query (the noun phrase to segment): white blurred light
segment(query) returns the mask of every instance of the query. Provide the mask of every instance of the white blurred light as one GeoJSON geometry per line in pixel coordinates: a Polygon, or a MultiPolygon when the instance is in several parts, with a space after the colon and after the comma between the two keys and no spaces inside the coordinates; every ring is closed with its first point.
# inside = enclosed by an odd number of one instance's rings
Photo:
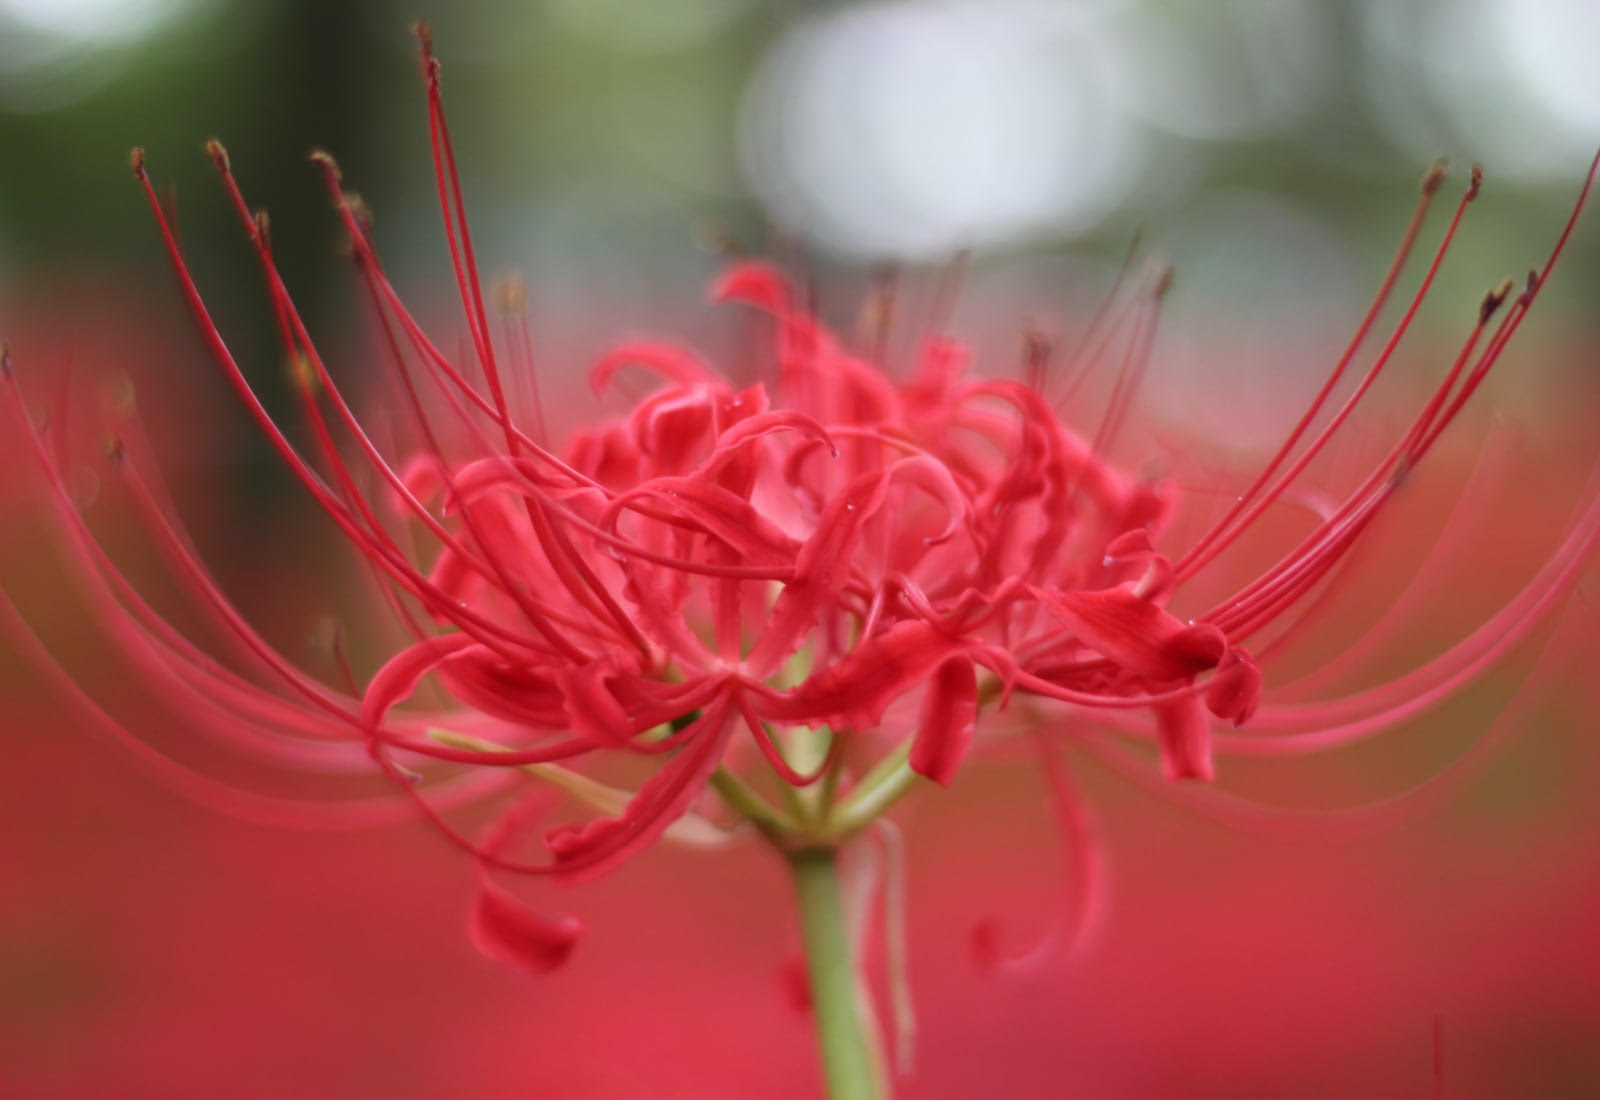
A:
{"type": "Polygon", "coordinates": [[[0,109],[23,111],[42,111],[62,108],[88,95],[119,74],[127,59],[127,45],[159,31],[172,20],[211,0],[0,0],[0,109]]]}
{"type": "Polygon", "coordinates": [[[1206,140],[1269,136],[1309,111],[1330,81],[1329,12],[1314,0],[1212,0],[1203,4],[1134,6],[1117,23],[1127,53],[1137,63],[1118,67],[1119,91],[1129,107],[1174,134],[1206,140]]]}
{"type": "Polygon", "coordinates": [[[152,31],[185,6],[184,0],[0,0],[0,14],[23,26],[72,43],[88,45],[125,41],[152,31]]]}
{"type": "Polygon", "coordinates": [[[1183,335],[1162,345],[1158,358],[1164,373],[1162,384],[1148,390],[1154,402],[1170,417],[1228,426],[1231,443],[1246,448],[1274,444],[1333,362],[1359,315],[1365,289],[1348,246],[1336,231],[1297,204],[1266,192],[1238,190],[1217,193],[1185,211],[1174,227],[1159,232],[1163,257],[1174,264],[1177,282],[1167,301],[1165,331],[1183,335]]]}
{"type": "Polygon", "coordinates": [[[995,0],[990,3],[885,3],[837,10],[798,25],[763,62],[745,101],[742,154],[746,176],[776,221],[832,250],[854,256],[925,258],[1046,229],[1066,233],[1085,229],[1113,206],[1134,168],[1132,136],[1110,99],[1108,69],[1116,66],[1115,45],[1097,19],[1064,20],[1048,5],[995,0]]]}
{"type": "Polygon", "coordinates": [[[1367,0],[1364,19],[1372,78],[1367,84],[1377,119],[1396,140],[1427,157],[1455,151],[1482,161],[1496,177],[1571,178],[1600,141],[1600,68],[1595,65],[1595,46],[1600,40],[1600,4],[1593,0],[1432,0],[1408,4],[1367,0]]]}
{"type": "Polygon", "coordinates": [[[1591,145],[1600,139],[1600,67],[1596,56],[1600,46],[1600,4],[1593,0],[1498,0],[1498,15],[1512,63],[1536,97],[1591,145]]]}

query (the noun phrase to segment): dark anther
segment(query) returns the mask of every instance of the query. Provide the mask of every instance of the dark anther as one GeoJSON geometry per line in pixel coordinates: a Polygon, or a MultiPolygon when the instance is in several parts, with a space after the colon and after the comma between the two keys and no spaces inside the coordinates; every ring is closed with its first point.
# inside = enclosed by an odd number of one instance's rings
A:
{"type": "Polygon", "coordinates": [[[1508,297],[1514,285],[1511,279],[1506,279],[1497,287],[1485,293],[1480,308],[1480,325],[1487,323],[1508,297]]]}

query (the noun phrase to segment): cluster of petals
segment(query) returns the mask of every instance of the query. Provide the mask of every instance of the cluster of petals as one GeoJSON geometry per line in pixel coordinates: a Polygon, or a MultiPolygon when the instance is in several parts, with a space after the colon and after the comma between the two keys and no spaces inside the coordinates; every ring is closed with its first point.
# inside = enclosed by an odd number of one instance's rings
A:
{"type": "MultiPolygon", "coordinates": [[[[220,145],[210,153],[262,267],[315,451],[303,454],[267,413],[207,311],[139,154],[134,164],[207,347],[282,459],[348,539],[410,637],[359,690],[331,688],[272,647],[227,601],[133,447],[115,447],[118,470],[174,571],[230,641],[224,662],[182,634],[126,580],[75,509],[61,470],[8,378],[6,404],[31,448],[70,562],[106,630],[147,681],[219,739],[281,765],[340,771],[377,767],[486,870],[477,928],[486,947],[538,966],[560,961],[578,926],[529,915],[487,873],[507,869],[579,879],[614,867],[686,821],[717,769],[770,772],[794,788],[859,770],[899,744],[916,773],[948,784],[973,746],[982,708],[1029,694],[1078,722],[1154,739],[1168,777],[1210,779],[1218,747],[1265,754],[1307,751],[1378,733],[1447,697],[1527,634],[1567,592],[1600,532],[1600,505],[1587,508],[1540,573],[1491,621],[1409,675],[1352,696],[1310,704],[1264,703],[1260,636],[1287,631],[1471,396],[1522,322],[1570,231],[1526,286],[1491,291],[1458,355],[1387,455],[1259,575],[1210,607],[1187,607],[1188,583],[1275,506],[1350,416],[1395,352],[1479,184],[1474,176],[1408,309],[1365,367],[1353,369],[1443,177],[1431,173],[1405,245],[1356,337],[1281,447],[1209,529],[1180,552],[1163,546],[1178,494],[1109,460],[1150,345],[1164,278],[1136,286],[1106,324],[1128,334],[1110,408],[1082,433],[1067,423],[1061,370],[1014,380],[977,375],[954,340],[927,338],[901,377],[826,329],[777,266],[735,261],[711,287],[713,300],[761,315],[770,339],[759,381],[741,388],[690,350],[665,342],[628,342],[605,355],[591,373],[598,392],[648,374],[654,386],[624,414],[553,441],[537,415],[514,415],[511,361],[494,341],[430,58],[429,113],[440,195],[471,355],[460,363],[431,341],[385,277],[370,230],[330,158],[316,157],[346,232],[414,449],[389,456],[362,427],[315,345],[275,266],[267,219],[248,207],[220,145]],[[530,856],[527,843],[550,806],[523,772],[580,783],[589,760],[621,754],[659,761],[648,778],[601,815],[548,828],[530,856]],[[489,797],[505,799],[488,834],[474,840],[452,821],[452,810],[489,797]],[[791,759],[793,729],[827,731],[825,759],[791,759]],[[418,688],[430,677],[449,701],[426,705],[418,688]]],[[[223,808],[264,816],[387,817],[384,805],[299,806],[225,788],[150,748],[48,662],[64,689],[163,777],[223,808]]],[[[0,616],[24,650],[49,661],[3,593],[0,616]]]]}

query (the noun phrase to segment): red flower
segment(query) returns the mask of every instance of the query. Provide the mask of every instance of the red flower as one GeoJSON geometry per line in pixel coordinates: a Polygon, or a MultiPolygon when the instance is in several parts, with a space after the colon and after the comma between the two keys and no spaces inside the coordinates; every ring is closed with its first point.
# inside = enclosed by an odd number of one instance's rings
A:
{"type": "MultiPolygon", "coordinates": [[[[199,560],[151,473],[119,446],[111,456],[178,578],[234,641],[236,663],[214,660],[140,598],[77,515],[55,462],[8,384],[10,414],[33,444],[50,502],[86,594],[138,673],[173,706],[234,748],[294,767],[381,770],[446,835],[473,854],[486,874],[472,929],[484,949],[540,970],[564,960],[580,929],[528,914],[488,875],[509,870],[576,880],[611,868],[667,834],[716,843],[726,832],[695,810],[707,785],[779,840],[833,842],[871,822],[917,773],[950,783],[984,719],[1020,692],[1061,708],[1072,729],[1101,722],[1156,740],[1169,777],[1210,779],[1216,749],[1289,754],[1374,734],[1441,700],[1524,636],[1565,593],[1600,533],[1598,496],[1542,571],[1497,617],[1410,676],[1347,698],[1293,706],[1262,699],[1270,668],[1259,640],[1270,627],[1287,629],[1454,419],[1522,324],[1573,226],[1522,291],[1491,291],[1455,360],[1389,452],[1278,561],[1211,606],[1195,605],[1192,582],[1271,509],[1356,411],[1408,328],[1480,183],[1475,172],[1409,308],[1341,407],[1326,411],[1391,294],[1444,174],[1430,171],[1411,228],[1369,314],[1305,413],[1226,513],[1186,548],[1165,545],[1178,491],[1124,471],[1107,458],[1136,394],[1168,279],[1156,270],[1113,299],[1103,331],[1129,334],[1108,410],[1078,431],[1061,414],[1093,355],[1056,365],[1044,344],[1031,342],[1027,382],[969,378],[960,346],[931,337],[904,381],[826,330],[773,265],[738,262],[712,288],[712,297],[770,317],[777,370],[761,383],[740,390],[690,352],[665,343],[627,343],[595,366],[597,389],[628,368],[655,373],[662,384],[623,417],[576,432],[561,449],[546,432],[536,390],[524,418],[492,332],[439,95],[439,68],[425,49],[429,116],[444,221],[473,356],[460,365],[430,341],[388,282],[371,236],[329,156],[316,157],[347,234],[417,449],[390,456],[365,432],[326,366],[276,268],[265,215],[251,213],[220,144],[208,149],[262,266],[316,455],[304,455],[266,412],[209,315],[138,153],[132,159],[186,298],[213,357],[277,452],[366,563],[413,642],[395,652],[360,692],[330,689],[275,650],[238,614],[199,560]],[[515,854],[556,788],[600,815],[552,828],[535,856],[515,854]],[[517,795],[519,770],[539,779],[475,842],[447,814],[468,802],[517,795]],[[618,756],[660,760],[633,790],[601,785],[588,765],[618,756]],[[780,811],[760,794],[763,770],[805,793],[780,811]],[[428,676],[445,689],[446,705],[407,705],[428,676]],[[432,764],[477,766],[462,775],[435,774],[432,764]],[[1251,735],[1218,735],[1217,724],[1252,726],[1251,735]]],[[[220,786],[131,736],[79,688],[63,686],[163,778],[230,811],[295,820],[382,818],[387,804],[301,805],[220,786]]],[[[43,655],[7,599],[0,610],[22,646],[43,655]]]]}

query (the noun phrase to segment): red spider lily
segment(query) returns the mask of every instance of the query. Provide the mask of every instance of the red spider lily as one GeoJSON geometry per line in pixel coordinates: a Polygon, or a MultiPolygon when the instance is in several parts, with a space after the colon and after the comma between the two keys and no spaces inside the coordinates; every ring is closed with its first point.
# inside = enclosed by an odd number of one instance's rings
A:
{"type": "MultiPolygon", "coordinates": [[[[231,604],[199,558],[133,438],[110,455],[175,574],[231,641],[233,664],[221,663],[168,622],[120,572],[76,511],[60,470],[5,373],[12,421],[30,444],[69,559],[97,616],[145,683],[232,748],[288,767],[350,772],[378,768],[440,832],[474,855],[485,876],[472,931],[486,951],[540,970],[560,963],[581,932],[576,921],[537,918],[489,876],[502,870],[575,880],[607,871],[667,835],[718,843],[728,830],[695,810],[708,786],[780,843],[835,844],[871,823],[917,774],[949,784],[989,712],[1026,693],[1074,718],[1155,740],[1169,778],[1211,779],[1216,749],[1266,755],[1300,753],[1375,735],[1444,700],[1521,640],[1561,601],[1600,535],[1599,492],[1537,575],[1490,620],[1414,672],[1354,695],[1306,704],[1264,701],[1263,635],[1277,652],[1338,566],[1478,388],[1528,314],[1569,237],[1596,168],[1542,270],[1488,293],[1456,357],[1390,450],[1278,560],[1211,606],[1181,612],[1199,576],[1274,508],[1350,418],[1395,355],[1480,185],[1475,171],[1409,304],[1342,404],[1330,407],[1392,295],[1445,175],[1431,170],[1404,241],[1368,313],[1301,418],[1227,511],[1186,548],[1162,546],[1179,493],[1109,461],[1140,383],[1168,279],[1157,270],[1114,296],[1089,347],[1124,341],[1108,410],[1082,435],[1062,418],[1079,381],[1104,356],[1087,352],[1060,366],[1035,342],[1027,382],[969,377],[959,345],[929,338],[904,380],[826,329],[773,265],[736,262],[712,287],[711,298],[765,313],[775,336],[774,376],[740,390],[686,349],[652,341],[624,344],[594,367],[598,390],[628,367],[655,373],[662,384],[624,416],[576,433],[557,451],[534,389],[531,418],[513,412],[527,334],[513,329],[507,363],[495,343],[440,96],[439,69],[423,37],[429,121],[440,202],[471,353],[459,364],[431,342],[386,278],[372,235],[330,156],[315,157],[344,228],[418,448],[401,461],[373,441],[334,381],[276,267],[266,216],[251,211],[219,143],[207,148],[260,263],[316,454],[304,455],[266,411],[213,322],[137,150],[132,163],[204,342],[272,446],[357,552],[411,638],[360,691],[331,689],[273,648],[231,604]],[[518,856],[555,789],[601,815],[550,829],[537,856],[518,856]],[[600,784],[590,766],[617,757],[658,758],[651,776],[631,790],[600,784]],[[449,815],[469,802],[510,797],[482,841],[472,839],[449,815]],[[429,709],[412,698],[431,676],[450,701],[429,709]],[[774,778],[789,800],[780,810],[760,793],[774,778]]],[[[323,805],[270,798],[214,782],[133,736],[50,661],[4,595],[0,599],[5,627],[89,714],[167,781],[227,811],[297,823],[387,821],[403,799],[323,805]]],[[[1056,776],[1063,829],[1083,837],[1072,794],[1056,776]]]]}

